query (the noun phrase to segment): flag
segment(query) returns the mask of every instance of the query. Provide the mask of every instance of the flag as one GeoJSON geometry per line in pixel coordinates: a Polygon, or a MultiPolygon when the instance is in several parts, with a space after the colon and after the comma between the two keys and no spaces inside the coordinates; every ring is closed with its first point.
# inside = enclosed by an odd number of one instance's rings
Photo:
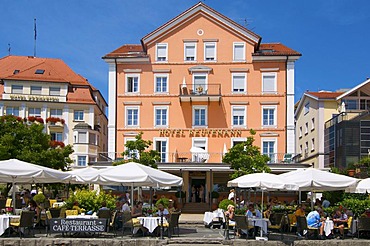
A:
{"type": "Polygon", "coordinates": [[[34,18],[34,39],[36,40],[37,35],[36,24],[36,18],[34,18]]]}

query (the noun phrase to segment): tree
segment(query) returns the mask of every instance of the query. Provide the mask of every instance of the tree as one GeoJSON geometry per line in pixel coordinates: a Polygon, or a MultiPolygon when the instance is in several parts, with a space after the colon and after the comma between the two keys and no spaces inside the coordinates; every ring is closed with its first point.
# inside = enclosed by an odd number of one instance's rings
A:
{"type": "Polygon", "coordinates": [[[69,156],[73,153],[72,145],[68,145],[64,147],[52,145],[51,137],[43,131],[45,126],[43,124],[28,122],[24,119],[10,115],[0,117],[0,160],[5,160],[13,158],[51,168],[65,170],[72,161],[69,156]]]}
{"type": "Polygon", "coordinates": [[[248,137],[246,142],[241,143],[234,146],[230,149],[228,153],[226,153],[222,161],[231,165],[231,168],[235,170],[231,177],[233,179],[243,175],[258,172],[270,172],[270,168],[267,165],[267,163],[270,159],[267,155],[262,155],[258,146],[253,146],[254,140],[255,131],[251,129],[250,132],[251,136],[248,137]]]}
{"type": "Polygon", "coordinates": [[[142,139],[143,132],[141,132],[135,137],[135,141],[127,141],[125,145],[126,149],[122,154],[123,156],[127,156],[128,158],[129,159],[119,162],[115,164],[120,164],[125,163],[131,161],[137,162],[155,168],[157,168],[157,162],[160,161],[160,155],[158,151],[154,150],[146,150],[152,145],[152,141],[142,139]]]}

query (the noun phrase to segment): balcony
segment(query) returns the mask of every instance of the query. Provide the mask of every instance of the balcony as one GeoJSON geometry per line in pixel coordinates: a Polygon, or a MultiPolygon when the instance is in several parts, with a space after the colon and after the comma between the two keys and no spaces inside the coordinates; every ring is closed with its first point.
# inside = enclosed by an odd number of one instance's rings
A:
{"type": "Polygon", "coordinates": [[[180,84],[179,87],[179,92],[180,102],[207,102],[216,101],[220,102],[221,100],[221,84],[180,84]]]}

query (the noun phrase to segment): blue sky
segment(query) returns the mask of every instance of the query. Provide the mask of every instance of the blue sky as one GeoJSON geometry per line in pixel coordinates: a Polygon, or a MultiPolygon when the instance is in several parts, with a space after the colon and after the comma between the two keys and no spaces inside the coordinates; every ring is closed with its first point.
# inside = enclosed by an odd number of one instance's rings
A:
{"type": "MultiPolygon", "coordinates": [[[[8,46],[10,42],[12,55],[33,55],[34,37],[34,18],[37,18],[37,57],[61,58],[76,72],[88,79],[100,91],[108,102],[108,65],[100,58],[124,44],[139,44],[142,37],[198,2],[198,0],[80,0],[66,0],[62,1],[52,0],[1,0],[0,5],[1,12],[0,31],[0,57],[8,55],[8,46]]],[[[231,0],[227,1],[217,0],[205,0],[206,4],[240,24],[246,24],[248,28],[262,37],[262,42],[280,42],[304,54],[296,63],[296,102],[304,91],[331,90],[354,87],[370,76],[370,51],[369,47],[370,33],[370,0],[311,0],[307,1],[279,0],[231,0]]]]}

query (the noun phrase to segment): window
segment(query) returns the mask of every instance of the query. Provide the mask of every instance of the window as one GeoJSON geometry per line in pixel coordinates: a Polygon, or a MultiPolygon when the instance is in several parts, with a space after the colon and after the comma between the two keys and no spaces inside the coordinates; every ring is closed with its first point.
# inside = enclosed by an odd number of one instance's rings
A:
{"type": "Polygon", "coordinates": [[[193,126],[197,127],[202,126],[207,126],[207,107],[205,106],[194,106],[193,109],[193,126]]]}
{"type": "Polygon", "coordinates": [[[167,151],[168,145],[168,140],[164,138],[157,138],[159,139],[155,139],[154,142],[155,150],[159,152],[161,160],[159,161],[162,162],[167,162],[168,160],[168,153],[167,155],[168,149],[167,151]]]}
{"type": "Polygon", "coordinates": [[[41,117],[41,108],[29,108],[29,110],[28,115],[31,116],[37,117],[41,117]]]}
{"type": "Polygon", "coordinates": [[[307,102],[304,106],[304,115],[308,113],[310,108],[310,102],[307,102]]]}
{"type": "Polygon", "coordinates": [[[78,136],[77,143],[88,143],[87,140],[87,133],[85,132],[78,132],[77,135],[78,136]]]}
{"type": "Polygon", "coordinates": [[[305,125],[305,135],[309,134],[308,133],[308,122],[306,122],[305,125]]]}
{"type": "Polygon", "coordinates": [[[277,92],[276,87],[276,73],[262,73],[262,93],[275,93],[277,92]]]}
{"type": "Polygon", "coordinates": [[[87,165],[86,160],[87,159],[86,156],[78,156],[77,159],[77,165],[80,166],[86,166],[87,165]]]}
{"type": "MultiPolygon", "coordinates": [[[[128,155],[124,157],[127,159],[132,159],[134,158],[139,159],[139,154],[138,150],[130,150],[128,155]]],[[[130,142],[134,142],[137,140],[134,138],[125,138],[125,146],[124,148],[126,152],[128,150],[126,146],[127,143],[130,142]]]]}
{"type": "Polygon", "coordinates": [[[193,89],[195,93],[200,94],[207,94],[207,75],[205,74],[194,74],[193,77],[193,89]]]}
{"type": "Polygon", "coordinates": [[[263,107],[262,112],[262,126],[266,126],[270,127],[272,126],[276,126],[276,115],[275,110],[276,112],[276,107],[263,107]]]}
{"type": "Polygon", "coordinates": [[[61,118],[62,116],[62,109],[50,109],[50,117],[52,117],[61,118]]]}
{"type": "Polygon", "coordinates": [[[158,127],[167,127],[168,125],[168,107],[156,107],[154,108],[155,112],[155,126],[158,127]]]}
{"type": "Polygon", "coordinates": [[[245,43],[243,43],[237,42],[233,44],[233,60],[236,61],[245,61],[245,43]]]}
{"type": "Polygon", "coordinates": [[[41,69],[37,69],[35,72],[35,74],[44,74],[45,70],[41,69]]]}
{"type": "Polygon", "coordinates": [[[311,130],[312,132],[315,128],[315,118],[312,118],[311,121],[311,130]]]}
{"type": "Polygon", "coordinates": [[[246,74],[244,73],[233,73],[232,76],[232,91],[235,93],[242,93],[246,92],[246,74]]]}
{"type": "Polygon", "coordinates": [[[139,92],[139,75],[126,75],[126,92],[133,93],[135,93],[139,92]]]}
{"type": "Polygon", "coordinates": [[[157,44],[156,51],[156,61],[165,61],[169,60],[167,58],[168,51],[167,53],[167,44],[159,43],[161,44],[157,44]]]}
{"type": "Polygon", "coordinates": [[[313,137],[311,140],[311,151],[314,151],[315,149],[315,140],[313,137]]]}
{"type": "Polygon", "coordinates": [[[136,107],[127,107],[126,110],[126,126],[129,127],[139,126],[139,109],[136,107]]]}
{"type": "Polygon", "coordinates": [[[245,127],[246,125],[246,120],[245,122],[246,116],[246,108],[243,106],[233,106],[232,109],[232,126],[234,126],[245,127]]]}
{"type": "Polygon", "coordinates": [[[51,134],[50,132],[51,138],[51,140],[56,141],[62,142],[63,140],[63,133],[61,132],[52,132],[51,134]]]}
{"type": "Polygon", "coordinates": [[[242,144],[246,142],[247,140],[247,138],[232,138],[231,141],[231,146],[233,147],[238,144],[242,144]]]}
{"type": "Polygon", "coordinates": [[[89,133],[89,144],[93,145],[97,145],[96,140],[96,135],[93,133],[89,133]]]}
{"type": "Polygon", "coordinates": [[[196,43],[184,43],[184,60],[187,61],[196,61],[196,43]]]}
{"type": "Polygon", "coordinates": [[[300,146],[300,154],[304,153],[303,152],[303,148],[301,144],[300,146]]]}
{"type": "Polygon", "coordinates": [[[6,107],[6,115],[10,115],[19,116],[19,107],[6,107]]]}
{"type": "Polygon", "coordinates": [[[156,75],[154,76],[155,80],[155,92],[158,93],[164,93],[168,92],[168,75],[156,75]]]}
{"type": "Polygon", "coordinates": [[[305,153],[308,153],[308,142],[305,142],[305,153]]]}
{"type": "Polygon", "coordinates": [[[75,110],[74,113],[74,121],[84,121],[84,111],[82,110],[75,110]]]}
{"type": "Polygon", "coordinates": [[[197,162],[204,162],[209,159],[209,155],[207,151],[207,138],[193,138],[192,141],[193,141],[192,146],[192,161],[197,162]]]}
{"type": "Polygon", "coordinates": [[[21,85],[11,85],[11,93],[16,94],[22,94],[23,92],[23,86],[21,85]]]}
{"type": "Polygon", "coordinates": [[[357,110],[359,108],[358,105],[358,100],[349,99],[345,99],[341,101],[345,103],[345,106],[346,110],[357,110]]]}
{"type": "Polygon", "coordinates": [[[302,126],[300,126],[299,129],[299,138],[303,137],[302,136],[302,126]]]}
{"type": "Polygon", "coordinates": [[[276,161],[275,140],[263,140],[262,145],[262,154],[267,155],[270,159],[269,163],[275,163],[276,161]]]}
{"type": "Polygon", "coordinates": [[[60,96],[60,87],[50,87],[49,90],[49,95],[52,96],[60,96]]]}
{"type": "Polygon", "coordinates": [[[216,43],[212,42],[206,42],[204,45],[204,60],[207,61],[215,61],[216,59],[216,43]]]}
{"type": "Polygon", "coordinates": [[[31,94],[34,95],[41,95],[42,91],[42,87],[40,86],[31,86],[31,94]]]}

